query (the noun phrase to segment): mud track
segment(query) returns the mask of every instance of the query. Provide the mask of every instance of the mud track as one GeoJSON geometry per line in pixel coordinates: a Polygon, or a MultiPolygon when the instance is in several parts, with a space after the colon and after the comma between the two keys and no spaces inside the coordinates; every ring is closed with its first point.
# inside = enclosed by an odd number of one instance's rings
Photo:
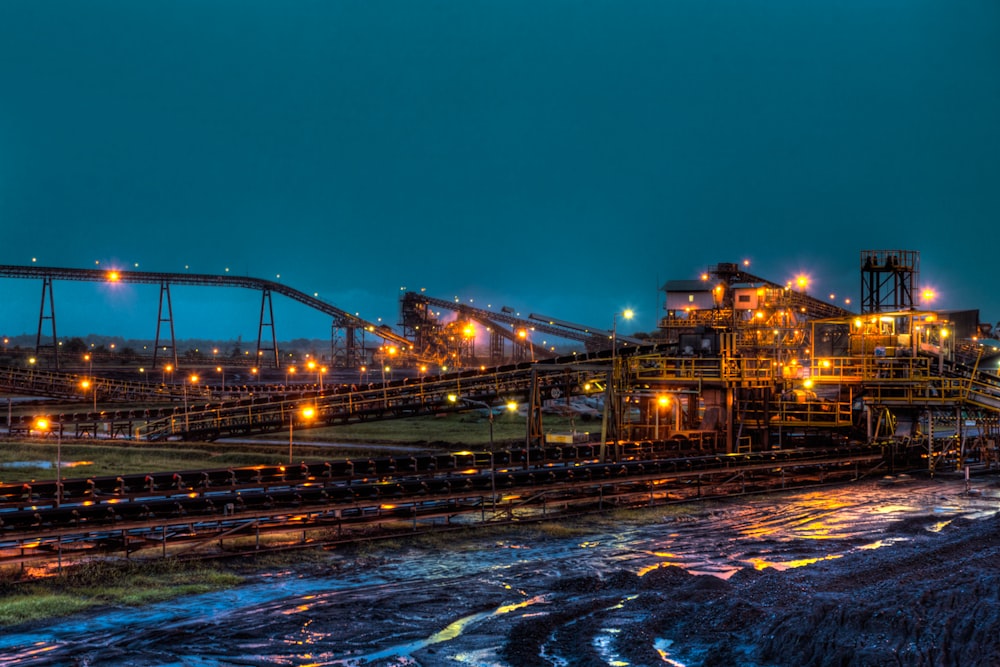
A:
{"type": "Polygon", "coordinates": [[[636,521],[617,515],[576,525],[567,531],[527,528],[490,535],[478,533],[444,545],[397,543],[359,552],[333,552],[322,562],[260,574],[239,588],[139,609],[110,609],[48,624],[11,629],[0,636],[0,663],[7,665],[188,665],[222,667],[241,665],[543,666],[547,667],[628,665],[783,666],[907,665],[951,667],[1000,664],[1000,488],[995,480],[980,480],[971,494],[957,481],[923,480],[896,487],[872,483],[648,510],[636,521]]]}

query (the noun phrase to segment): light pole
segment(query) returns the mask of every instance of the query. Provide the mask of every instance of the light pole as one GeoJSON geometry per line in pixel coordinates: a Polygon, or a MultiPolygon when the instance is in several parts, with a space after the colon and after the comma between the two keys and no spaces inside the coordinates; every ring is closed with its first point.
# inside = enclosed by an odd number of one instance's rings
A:
{"type": "Polygon", "coordinates": [[[517,331],[517,337],[524,341],[523,345],[528,348],[530,355],[531,362],[535,362],[534,348],[532,344],[527,330],[522,328],[517,331]]]}
{"type": "Polygon", "coordinates": [[[221,374],[221,392],[225,394],[225,371],[223,366],[217,366],[215,371],[221,374]]]}
{"type": "MultiPolygon", "coordinates": [[[[185,431],[189,430],[188,400],[187,385],[186,380],[183,384],[184,410],[185,424],[185,431]]],[[[193,374],[188,378],[192,384],[196,384],[200,380],[198,376],[193,374]]]]}
{"type": "Polygon", "coordinates": [[[655,416],[655,426],[654,439],[659,442],[660,436],[660,409],[669,405],[671,399],[667,396],[659,396],[656,401],[655,416]]]}
{"type": "Polygon", "coordinates": [[[87,389],[92,389],[93,399],[93,412],[96,413],[97,412],[96,405],[96,384],[91,377],[91,379],[85,379],[81,381],[81,387],[86,394],[87,389]]]}
{"type": "Polygon", "coordinates": [[[612,361],[615,357],[617,344],[616,339],[617,321],[619,314],[626,320],[631,320],[634,316],[634,311],[630,309],[626,309],[620,313],[616,312],[613,316],[612,343],[612,361]]]}
{"type": "Polygon", "coordinates": [[[494,415],[492,406],[485,402],[458,396],[450,393],[447,397],[450,402],[455,403],[459,401],[485,408],[488,414],[489,434],[490,470],[491,488],[492,504],[495,512],[496,501],[495,458],[494,435],[494,415]]]}
{"type": "MultiPolygon", "coordinates": [[[[61,461],[61,422],[55,431],[57,438],[56,469],[56,506],[60,507],[62,500],[61,461]]],[[[53,428],[53,424],[43,417],[36,421],[35,425],[38,430],[42,432],[48,432],[53,428]]]]}
{"type": "Polygon", "coordinates": [[[387,365],[382,367],[382,378],[383,400],[383,405],[388,407],[388,389],[386,379],[386,374],[389,373],[389,379],[391,382],[391,367],[387,365]]]}
{"type": "Polygon", "coordinates": [[[615,456],[617,460],[617,448],[621,435],[621,424],[618,388],[620,374],[617,367],[617,321],[619,314],[626,320],[631,320],[635,312],[629,308],[620,313],[616,312],[613,317],[611,369],[611,376],[608,386],[609,391],[608,399],[611,403],[613,431],[615,443],[615,456]]]}
{"type": "MultiPolygon", "coordinates": [[[[289,414],[289,441],[288,462],[289,466],[293,461],[293,435],[295,411],[290,409],[289,414]]],[[[311,420],[315,414],[315,409],[312,407],[306,407],[301,410],[301,415],[304,420],[311,420]]]]}

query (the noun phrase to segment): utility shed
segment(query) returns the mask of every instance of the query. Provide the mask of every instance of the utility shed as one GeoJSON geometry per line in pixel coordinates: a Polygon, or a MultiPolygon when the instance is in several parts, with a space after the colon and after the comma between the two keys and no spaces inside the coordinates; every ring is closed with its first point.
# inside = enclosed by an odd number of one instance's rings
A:
{"type": "Polygon", "coordinates": [[[673,280],[665,283],[661,289],[666,293],[666,310],[671,311],[704,310],[713,308],[715,304],[711,283],[700,280],[673,280]]]}

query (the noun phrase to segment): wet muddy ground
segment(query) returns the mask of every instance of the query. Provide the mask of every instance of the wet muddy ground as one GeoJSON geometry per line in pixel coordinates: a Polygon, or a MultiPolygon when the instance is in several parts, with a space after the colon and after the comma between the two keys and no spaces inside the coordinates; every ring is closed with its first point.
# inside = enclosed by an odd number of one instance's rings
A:
{"type": "Polygon", "coordinates": [[[474,665],[553,666],[588,665],[1000,665],[1000,487],[993,478],[972,481],[900,479],[662,508],[587,520],[569,531],[536,528],[459,538],[433,547],[399,542],[352,553],[332,552],[321,563],[257,574],[242,587],[138,609],[112,609],[7,631],[0,638],[0,663],[10,665],[474,665]]]}

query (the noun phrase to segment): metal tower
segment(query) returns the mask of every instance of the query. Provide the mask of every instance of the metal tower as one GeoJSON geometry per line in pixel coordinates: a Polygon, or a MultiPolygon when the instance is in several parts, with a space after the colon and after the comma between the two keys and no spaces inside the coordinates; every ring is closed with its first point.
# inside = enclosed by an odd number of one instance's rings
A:
{"type": "Polygon", "coordinates": [[[919,252],[906,250],[869,250],[861,252],[860,264],[861,272],[861,313],[891,312],[912,309],[919,273],[919,252]]]}

